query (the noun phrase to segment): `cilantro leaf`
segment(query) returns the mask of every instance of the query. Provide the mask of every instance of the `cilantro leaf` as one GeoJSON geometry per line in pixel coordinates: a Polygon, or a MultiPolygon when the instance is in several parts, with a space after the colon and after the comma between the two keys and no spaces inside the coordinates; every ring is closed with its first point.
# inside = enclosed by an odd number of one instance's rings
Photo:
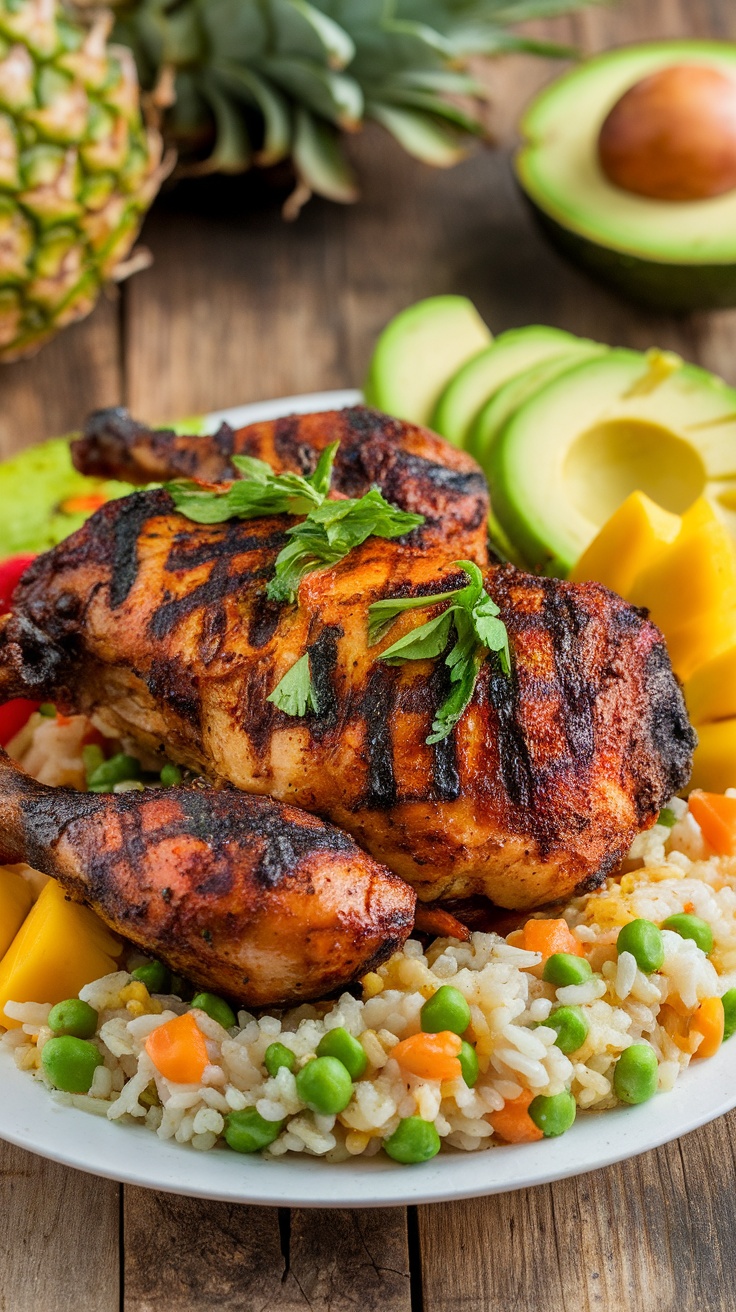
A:
{"type": "Polygon", "coordinates": [[[351,550],[372,536],[395,538],[409,532],[424,522],[424,516],[403,511],[386,501],[376,486],[359,499],[328,499],[335,456],[339,442],[323,449],[313,474],[307,477],[289,472],[276,474],[266,462],[247,456],[233,456],[233,464],[242,475],[242,479],[215,489],[190,482],[176,482],[165,485],[178,511],[193,521],[205,524],[221,523],[233,518],[249,519],[260,516],[287,514],[307,517],[286,532],[290,540],[275,559],[275,575],[266,589],[269,600],[294,601],[301,578],[310,571],[337,563],[351,550]]]}
{"type": "Polygon", "coordinates": [[[490,651],[497,651],[503,673],[510,675],[510,654],[506,626],[500,618],[499,608],[485,590],[482,572],[474,562],[464,560],[455,562],[471,579],[464,587],[427,596],[411,598],[388,598],[369,606],[369,642],[374,643],[384,636],[399,614],[406,610],[430,606],[448,600],[452,603],[438,617],[411,631],[384,651],[377,659],[396,665],[406,660],[427,659],[440,655],[445,649],[453,631],[455,641],[444,659],[450,674],[450,691],[438,709],[426,742],[431,745],[447,737],[464,712],[472,698],[479,671],[490,651]]]}
{"type": "Polygon", "coordinates": [[[284,675],[266,700],[274,704],[288,716],[304,717],[308,709],[318,713],[319,709],[316,691],[312,681],[309,654],[305,653],[284,675]]]}

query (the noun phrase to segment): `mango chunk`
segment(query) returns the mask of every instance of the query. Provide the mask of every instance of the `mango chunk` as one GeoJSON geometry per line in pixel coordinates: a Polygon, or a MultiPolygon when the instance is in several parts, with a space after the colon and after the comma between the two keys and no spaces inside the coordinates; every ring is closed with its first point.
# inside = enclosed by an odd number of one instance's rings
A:
{"type": "Polygon", "coordinates": [[[736,717],[698,726],[698,744],[694,756],[693,771],[690,788],[721,793],[730,788],[736,788],[736,717]]]}
{"type": "Polygon", "coordinates": [[[122,953],[123,945],[89,909],[67,900],[61,887],[51,880],[44,888],[0,963],[0,1023],[9,1029],[19,1024],[5,1015],[4,1008],[7,1001],[55,1003],[76,995],[84,985],[117,969],[116,958],[122,953]]]}
{"type": "Polygon", "coordinates": [[[640,491],[635,491],[619,506],[572,568],[569,577],[574,583],[593,580],[601,583],[625,598],[640,574],[654,563],[666,547],[676,539],[682,527],[681,517],[665,510],[640,491]]]}
{"type": "Polygon", "coordinates": [[[690,717],[696,726],[714,720],[736,717],[736,644],[700,667],[685,684],[684,693],[690,717]]]}
{"type": "Polygon", "coordinates": [[[701,498],[683,515],[681,529],[676,539],[646,568],[639,574],[627,597],[634,605],[648,607],[652,619],[665,634],[675,670],[683,680],[688,680],[699,666],[719,655],[736,642],[736,556],[729,533],[705,498],[701,498]]]}
{"type": "Polygon", "coordinates": [[[0,962],[7,951],[31,908],[33,901],[30,885],[19,875],[0,866],[0,962]]]}

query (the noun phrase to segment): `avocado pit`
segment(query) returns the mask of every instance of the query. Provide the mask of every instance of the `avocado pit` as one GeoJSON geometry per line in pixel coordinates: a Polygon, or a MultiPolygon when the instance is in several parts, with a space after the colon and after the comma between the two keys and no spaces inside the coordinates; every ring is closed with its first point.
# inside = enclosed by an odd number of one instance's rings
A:
{"type": "Polygon", "coordinates": [[[598,159],[607,180],[625,191],[660,201],[694,201],[714,198],[736,189],[736,80],[717,68],[701,64],[668,66],[640,80],[620,97],[605,119],[598,140],[598,159]]]}

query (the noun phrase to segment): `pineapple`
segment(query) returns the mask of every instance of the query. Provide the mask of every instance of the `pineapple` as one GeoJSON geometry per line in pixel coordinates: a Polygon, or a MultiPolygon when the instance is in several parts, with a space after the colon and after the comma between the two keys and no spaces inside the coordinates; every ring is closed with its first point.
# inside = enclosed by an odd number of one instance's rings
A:
{"type": "Polygon", "coordinates": [[[112,18],[102,15],[86,26],[73,22],[54,0],[0,0],[0,360],[12,360],[36,350],[56,329],[88,314],[103,284],[122,274],[142,219],[167,169],[159,133],[142,125],[136,68],[130,50],[106,45],[112,18]]]}
{"type": "MultiPolygon", "coordinates": [[[[142,84],[163,114],[163,129],[179,150],[181,166],[197,172],[240,172],[254,165],[272,165],[291,156],[298,182],[287,209],[292,216],[313,191],[342,203],[357,199],[357,182],[339,145],[339,131],[356,131],[366,119],[377,120],[411,154],[435,166],[451,166],[466,153],[471,136],[482,133],[481,121],[458,104],[482,96],[481,88],[466,69],[468,57],[517,50],[546,54],[567,52],[508,33],[507,24],[575,8],[586,0],[310,0],[110,0],[116,13],[115,37],[133,50],[142,84]]],[[[97,0],[75,0],[82,7],[97,0]]]]}

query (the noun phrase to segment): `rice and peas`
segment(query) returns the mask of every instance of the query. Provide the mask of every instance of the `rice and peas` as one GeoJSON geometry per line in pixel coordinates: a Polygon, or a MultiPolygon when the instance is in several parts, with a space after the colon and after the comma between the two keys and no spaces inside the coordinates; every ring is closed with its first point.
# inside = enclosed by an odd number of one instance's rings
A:
{"type": "MultiPolygon", "coordinates": [[[[134,952],[123,969],[87,985],[78,996],[98,1015],[84,1041],[94,1047],[87,1094],[55,1089],[42,1055],[48,1042],[59,1041],[49,1025],[51,1005],[41,1002],[7,1003],[6,1014],[22,1024],[1,1036],[18,1066],[45,1082],[57,1100],[205,1151],[225,1144],[243,1152],[261,1149],[271,1157],[302,1152],[335,1161],[387,1151],[398,1161],[424,1161],[442,1146],[469,1151],[561,1133],[579,1111],[602,1110],[669,1090],[692,1059],[717,1050],[726,1017],[726,1037],[736,1022],[736,901],[736,857],[713,855],[686,801],[674,797],[662,823],[637,838],[621,871],[601,888],[507,935],[475,932],[469,942],[439,937],[426,946],[412,938],[391,959],[338,999],[256,1016],[204,995],[187,1003],[134,952]],[[192,1083],[166,1077],[169,1037],[181,1026],[195,1033],[203,1055],[201,1077],[192,1083]],[[617,950],[619,931],[639,918],[660,927],[672,916],[686,917],[654,934],[655,962],[647,960],[647,930],[641,947],[617,950]]],[[[13,755],[46,783],[84,787],[83,743],[90,726],[82,717],[35,717],[12,744],[13,755]]],[[[44,877],[26,868],[24,874],[37,884],[44,877]]]]}

